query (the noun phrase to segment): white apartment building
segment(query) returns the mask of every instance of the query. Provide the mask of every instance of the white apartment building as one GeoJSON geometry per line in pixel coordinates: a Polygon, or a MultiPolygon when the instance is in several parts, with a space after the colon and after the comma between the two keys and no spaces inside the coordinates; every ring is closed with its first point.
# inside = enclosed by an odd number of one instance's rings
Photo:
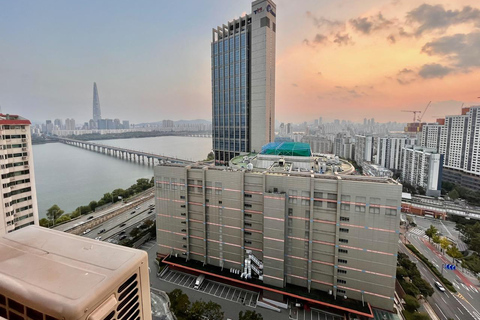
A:
{"type": "Polygon", "coordinates": [[[357,135],[355,137],[355,161],[356,161],[358,165],[360,165],[365,161],[370,162],[372,161],[373,147],[373,137],[371,136],[357,135]]]}
{"type": "Polygon", "coordinates": [[[411,146],[407,146],[403,149],[402,158],[402,180],[416,186],[420,186],[424,188],[428,195],[439,196],[441,189],[442,173],[443,155],[436,153],[434,149],[429,149],[421,147],[411,146]]]}
{"type": "Polygon", "coordinates": [[[34,224],[38,225],[38,213],[35,184],[34,166],[32,151],[30,127],[30,121],[17,115],[0,114],[0,171],[2,187],[0,198],[0,236],[18,229],[34,224]]]}
{"type": "Polygon", "coordinates": [[[444,155],[444,164],[443,177],[445,181],[456,183],[475,190],[480,190],[480,106],[474,106],[466,108],[462,108],[462,114],[446,116],[444,120],[439,121],[435,124],[424,125],[422,129],[421,141],[421,145],[425,147],[434,149],[440,154],[444,155]]]}
{"type": "Polygon", "coordinates": [[[376,150],[375,163],[391,170],[397,171],[401,169],[402,149],[404,147],[407,145],[414,145],[416,140],[415,138],[411,138],[404,136],[399,137],[391,136],[385,137],[376,137],[374,140],[375,145],[374,149],[376,150]]]}

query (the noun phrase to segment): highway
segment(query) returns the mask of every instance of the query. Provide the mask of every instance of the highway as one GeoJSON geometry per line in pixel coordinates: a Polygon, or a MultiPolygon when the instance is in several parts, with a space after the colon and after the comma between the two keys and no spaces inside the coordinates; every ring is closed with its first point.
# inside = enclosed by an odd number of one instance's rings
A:
{"type": "MultiPolygon", "coordinates": [[[[416,264],[423,278],[431,284],[435,291],[435,292],[432,296],[427,298],[428,301],[435,312],[441,320],[448,320],[449,318],[459,320],[480,320],[480,317],[478,317],[474,314],[464,305],[468,304],[447,290],[444,292],[439,291],[434,284],[438,280],[428,268],[419,260],[416,264]]],[[[399,251],[408,255],[410,259],[414,262],[418,260],[405,246],[402,242],[399,246],[399,251]]]]}
{"type": "Polygon", "coordinates": [[[114,240],[112,242],[116,243],[119,239],[120,233],[124,230],[124,234],[128,237],[130,231],[134,226],[142,224],[144,220],[150,219],[155,221],[156,216],[154,207],[155,203],[155,199],[148,199],[140,204],[137,208],[129,210],[97,226],[83,236],[94,239],[100,236],[102,241],[114,240]],[[101,232],[104,228],[105,232],[101,232]]]}
{"type": "Polygon", "coordinates": [[[73,220],[54,227],[55,230],[67,232],[71,229],[84,223],[115,211],[132,204],[140,204],[144,202],[147,197],[152,196],[155,189],[151,188],[139,194],[130,199],[126,204],[121,201],[109,206],[102,210],[90,213],[73,220]]]}

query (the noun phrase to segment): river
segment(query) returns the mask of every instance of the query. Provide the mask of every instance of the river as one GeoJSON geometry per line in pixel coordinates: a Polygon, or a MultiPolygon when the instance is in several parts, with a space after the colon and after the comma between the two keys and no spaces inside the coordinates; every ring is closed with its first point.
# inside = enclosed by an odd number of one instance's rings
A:
{"type": "MultiPolygon", "coordinates": [[[[98,200],[106,193],[118,188],[127,188],[133,184],[140,178],[151,178],[153,174],[153,165],[141,164],[94,152],[84,149],[59,143],[46,144],[33,146],[33,152],[39,217],[43,218],[47,209],[55,203],[68,214],[79,206],[86,205],[92,200],[98,200]]],[[[166,136],[167,137],[157,137],[133,139],[98,140],[97,143],[171,156],[191,160],[198,160],[205,159],[212,146],[211,138],[166,136]]]]}

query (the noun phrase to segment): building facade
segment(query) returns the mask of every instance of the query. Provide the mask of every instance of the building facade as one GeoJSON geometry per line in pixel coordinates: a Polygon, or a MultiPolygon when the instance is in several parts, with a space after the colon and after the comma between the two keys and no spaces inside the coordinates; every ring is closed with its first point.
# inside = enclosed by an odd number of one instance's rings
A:
{"type": "Polygon", "coordinates": [[[308,135],[307,136],[303,136],[301,140],[302,143],[308,143],[311,147],[312,152],[317,153],[324,154],[328,154],[332,153],[332,141],[325,137],[320,136],[316,136],[308,135]]]}
{"type": "Polygon", "coordinates": [[[430,149],[414,146],[405,146],[402,151],[402,181],[407,182],[415,186],[420,186],[426,190],[427,195],[436,196],[440,196],[441,188],[443,165],[443,155],[436,153],[435,149],[430,149]]]}
{"type": "Polygon", "coordinates": [[[96,83],[94,81],[93,94],[93,119],[95,123],[96,124],[101,118],[101,111],[99,99],[98,91],[96,83]]]}
{"type": "Polygon", "coordinates": [[[274,140],[275,118],[275,84],[276,6],[271,0],[257,0],[252,3],[252,13],[229,22],[213,29],[211,47],[212,69],[212,102],[213,148],[216,164],[224,164],[242,152],[259,151],[263,145],[274,140]]]}
{"type": "Polygon", "coordinates": [[[354,139],[345,133],[339,133],[335,136],[334,140],[333,149],[333,153],[338,156],[345,159],[354,159],[354,155],[355,145],[354,139]]]}
{"type": "Polygon", "coordinates": [[[263,266],[257,280],[268,286],[286,290],[292,286],[298,286],[307,293],[320,291],[340,299],[349,298],[359,301],[365,301],[377,307],[392,310],[393,306],[401,199],[401,185],[390,179],[379,178],[313,174],[308,172],[274,173],[267,170],[227,170],[223,168],[194,165],[187,167],[169,164],[155,167],[157,221],[159,254],[163,256],[183,257],[187,261],[199,261],[206,265],[244,270],[244,260],[251,254],[256,257],[256,263],[263,266]]]}
{"type": "Polygon", "coordinates": [[[480,106],[471,106],[473,107],[462,108],[462,114],[446,116],[445,119],[439,119],[436,124],[423,125],[422,129],[421,142],[422,146],[434,149],[440,154],[444,155],[444,169],[443,173],[444,181],[456,183],[475,190],[480,190],[480,106]]]}
{"type": "Polygon", "coordinates": [[[401,170],[402,150],[405,146],[410,145],[415,145],[416,138],[387,136],[388,137],[374,137],[374,149],[376,153],[375,158],[375,163],[391,170],[396,171],[401,170]]]}
{"type": "Polygon", "coordinates": [[[371,136],[357,135],[355,137],[355,160],[359,166],[360,165],[365,161],[368,162],[372,162],[373,147],[373,137],[371,136]]]}
{"type": "Polygon", "coordinates": [[[15,115],[8,115],[0,114],[0,171],[2,184],[0,216],[0,235],[34,224],[38,225],[38,212],[35,183],[34,166],[32,151],[30,127],[30,121],[19,116],[15,115]]]}

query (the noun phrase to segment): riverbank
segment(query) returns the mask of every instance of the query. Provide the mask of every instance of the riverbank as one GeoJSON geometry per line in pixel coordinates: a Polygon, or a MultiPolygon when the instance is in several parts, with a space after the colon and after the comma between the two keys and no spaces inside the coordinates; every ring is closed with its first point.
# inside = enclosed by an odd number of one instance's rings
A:
{"type": "Polygon", "coordinates": [[[114,133],[102,134],[96,134],[72,135],[67,137],[67,138],[84,141],[99,140],[124,139],[144,138],[151,137],[176,136],[183,136],[206,135],[211,135],[210,131],[154,131],[137,131],[133,132],[114,133]]]}

